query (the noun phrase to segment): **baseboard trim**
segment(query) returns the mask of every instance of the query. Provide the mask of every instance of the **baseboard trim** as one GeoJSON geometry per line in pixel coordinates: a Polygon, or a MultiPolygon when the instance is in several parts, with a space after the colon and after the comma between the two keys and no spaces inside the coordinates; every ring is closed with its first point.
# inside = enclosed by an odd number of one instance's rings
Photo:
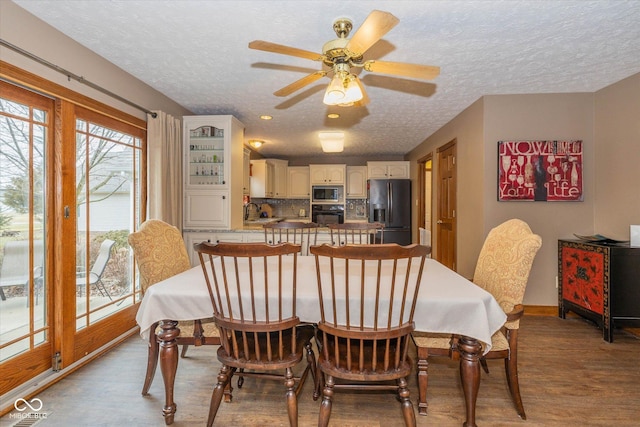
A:
{"type": "MultiPolygon", "coordinates": [[[[524,310],[525,315],[532,316],[558,316],[558,306],[545,306],[529,305],[525,305],[524,310]]],[[[640,328],[626,327],[622,327],[621,329],[634,335],[640,338],[640,328]]],[[[573,318],[580,317],[580,316],[570,311],[566,313],[566,317],[573,318]]]]}
{"type": "Polygon", "coordinates": [[[524,312],[526,315],[537,316],[558,316],[558,306],[550,306],[528,305],[524,305],[524,312]]]}

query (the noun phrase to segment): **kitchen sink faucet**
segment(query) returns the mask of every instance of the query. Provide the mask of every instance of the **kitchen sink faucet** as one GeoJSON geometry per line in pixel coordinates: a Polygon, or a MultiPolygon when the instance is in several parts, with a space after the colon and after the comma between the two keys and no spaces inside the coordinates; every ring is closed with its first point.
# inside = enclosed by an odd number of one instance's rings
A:
{"type": "Polygon", "coordinates": [[[244,206],[244,219],[245,221],[249,219],[250,214],[251,210],[251,205],[255,206],[256,210],[256,213],[260,212],[260,208],[256,203],[250,202],[244,206]]]}

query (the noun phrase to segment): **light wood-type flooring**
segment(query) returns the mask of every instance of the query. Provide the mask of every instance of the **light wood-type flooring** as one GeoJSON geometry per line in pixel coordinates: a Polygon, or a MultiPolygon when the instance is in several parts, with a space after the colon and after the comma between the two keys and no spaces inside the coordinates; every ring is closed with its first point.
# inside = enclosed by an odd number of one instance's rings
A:
{"type": "MultiPolygon", "coordinates": [[[[517,416],[509,396],[502,361],[489,361],[490,374],[483,373],[477,405],[477,422],[479,426],[618,426],[640,426],[640,338],[626,331],[616,330],[613,343],[603,342],[601,331],[592,323],[574,317],[563,320],[556,317],[525,316],[521,327],[519,359],[521,390],[528,418],[525,422],[517,416]]],[[[148,397],[140,395],[145,370],[146,343],[136,335],[94,362],[72,374],[37,396],[42,402],[47,419],[38,422],[36,426],[91,426],[164,426],[161,409],[165,398],[159,369],[148,397]]],[[[180,359],[174,396],[178,405],[174,426],[205,426],[211,392],[219,366],[214,347],[191,347],[187,359],[180,359]]],[[[234,388],[232,404],[222,403],[215,426],[288,426],[282,383],[246,378],[243,389],[234,388]]],[[[457,362],[431,357],[429,371],[429,416],[417,416],[418,426],[460,427],[464,420],[464,406],[457,362]]],[[[391,394],[372,394],[336,392],[330,425],[344,427],[403,426],[399,404],[391,394]]],[[[299,398],[299,422],[302,427],[316,425],[320,401],[312,400],[312,383],[309,378],[299,398]]],[[[415,375],[411,376],[410,387],[414,408],[417,395],[415,375]]],[[[0,419],[0,426],[12,426],[17,421],[8,415],[0,419]]]]}

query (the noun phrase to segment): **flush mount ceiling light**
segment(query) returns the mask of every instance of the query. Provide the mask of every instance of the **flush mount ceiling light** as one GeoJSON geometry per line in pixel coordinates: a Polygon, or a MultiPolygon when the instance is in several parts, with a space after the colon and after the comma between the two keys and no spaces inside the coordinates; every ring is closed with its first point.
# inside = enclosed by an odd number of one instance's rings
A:
{"type": "Polygon", "coordinates": [[[262,115],[261,114],[260,119],[265,120],[271,120],[273,117],[270,115],[262,115]]]}
{"type": "Polygon", "coordinates": [[[264,143],[264,141],[260,140],[249,140],[249,145],[256,149],[261,147],[264,143]]]}
{"type": "Polygon", "coordinates": [[[343,152],[344,138],[344,132],[332,131],[328,132],[322,131],[324,132],[319,132],[319,136],[323,152],[330,153],[339,152],[343,152]]]}

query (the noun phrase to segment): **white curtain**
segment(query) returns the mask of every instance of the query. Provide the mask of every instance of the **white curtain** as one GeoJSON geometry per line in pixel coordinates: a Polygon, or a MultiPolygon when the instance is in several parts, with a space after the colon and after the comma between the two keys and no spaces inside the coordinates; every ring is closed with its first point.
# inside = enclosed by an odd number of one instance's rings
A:
{"type": "Polygon", "coordinates": [[[160,111],[156,111],[157,118],[148,115],[147,144],[148,198],[148,218],[162,220],[182,230],[182,143],[181,120],[160,111]]]}

